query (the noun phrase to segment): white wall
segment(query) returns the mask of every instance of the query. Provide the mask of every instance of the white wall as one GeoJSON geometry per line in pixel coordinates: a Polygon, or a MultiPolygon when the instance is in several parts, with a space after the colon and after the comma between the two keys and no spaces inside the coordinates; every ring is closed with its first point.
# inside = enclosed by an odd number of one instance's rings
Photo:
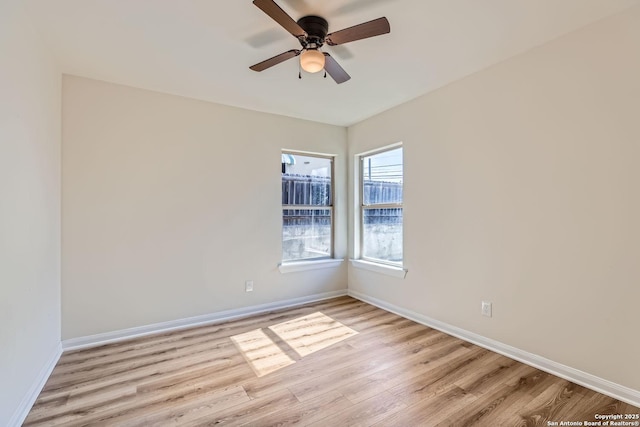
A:
{"type": "Polygon", "coordinates": [[[71,76],[63,76],[63,247],[62,339],[85,336],[344,289],[347,284],[346,266],[331,269],[282,274],[276,268],[281,259],[281,152],[282,148],[336,154],[336,185],[341,195],[336,201],[336,257],[346,256],[346,129],[208,103],[71,76]],[[255,292],[245,293],[244,281],[249,279],[255,281],[255,292]]]}
{"type": "MultiPolygon", "coordinates": [[[[349,268],[349,288],[398,306],[502,342],[640,391],[640,343],[638,339],[640,288],[640,55],[640,6],[580,30],[349,128],[349,156],[386,144],[403,141],[405,157],[405,263],[409,271],[405,281],[358,269],[349,268]],[[480,316],[480,301],[493,301],[493,319],[480,316]]],[[[351,226],[356,212],[355,207],[349,216],[351,226]]]]}
{"type": "Polygon", "coordinates": [[[39,376],[56,356],[60,341],[60,77],[18,0],[0,1],[0,425],[19,422],[19,414],[29,402],[29,396],[39,382],[39,376]]]}

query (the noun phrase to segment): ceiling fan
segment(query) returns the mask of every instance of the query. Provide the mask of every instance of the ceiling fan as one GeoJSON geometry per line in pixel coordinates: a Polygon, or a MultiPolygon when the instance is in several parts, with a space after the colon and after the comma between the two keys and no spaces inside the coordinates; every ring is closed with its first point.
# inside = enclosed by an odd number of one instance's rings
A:
{"type": "Polygon", "coordinates": [[[249,68],[255,71],[262,71],[294,57],[300,56],[300,65],[303,70],[312,73],[318,72],[324,69],[338,84],[348,81],[351,77],[345,71],[329,53],[320,51],[320,49],[325,43],[331,46],[341,45],[350,42],[389,33],[390,27],[388,20],[384,17],[380,18],[328,34],[328,23],[324,18],[313,15],[305,16],[295,21],[272,0],[254,0],[253,3],[300,41],[302,49],[293,49],[258,63],[249,68]]]}

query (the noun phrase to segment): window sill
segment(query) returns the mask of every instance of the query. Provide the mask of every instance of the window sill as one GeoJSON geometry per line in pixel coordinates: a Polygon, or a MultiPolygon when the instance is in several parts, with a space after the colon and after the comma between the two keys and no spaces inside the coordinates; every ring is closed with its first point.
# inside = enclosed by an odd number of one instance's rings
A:
{"type": "Polygon", "coordinates": [[[357,268],[372,271],[378,273],[384,274],[389,276],[404,279],[408,271],[408,270],[404,268],[367,261],[361,260],[352,259],[351,262],[352,265],[357,268]]]}
{"type": "Polygon", "coordinates": [[[345,260],[341,259],[321,259],[323,260],[305,261],[282,263],[278,264],[278,268],[281,274],[296,272],[312,270],[319,269],[334,268],[339,266],[345,260]]]}

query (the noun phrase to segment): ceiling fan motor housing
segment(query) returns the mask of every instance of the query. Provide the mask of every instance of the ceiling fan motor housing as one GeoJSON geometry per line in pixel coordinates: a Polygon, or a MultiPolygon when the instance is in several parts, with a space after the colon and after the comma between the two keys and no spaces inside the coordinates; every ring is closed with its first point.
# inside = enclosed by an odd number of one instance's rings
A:
{"type": "Polygon", "coordinates": [[[301,44],[305,48],[310,44],[315,44],[316,49],[322,46],[328,33],[328,22],[324,18],[313,15],[301,17],[296,23],[308,34],[306,38],[303,37],[299,39],[301,44]]]}

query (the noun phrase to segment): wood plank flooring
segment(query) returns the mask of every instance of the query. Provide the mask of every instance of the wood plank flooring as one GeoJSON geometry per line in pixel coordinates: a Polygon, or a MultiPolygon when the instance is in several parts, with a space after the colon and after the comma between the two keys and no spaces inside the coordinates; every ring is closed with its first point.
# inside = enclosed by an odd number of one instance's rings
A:
{"type": "Polygon", "coordinates": [[[334,426],[549,426],[550,422],[595,421],[594,414],[639,414],[640,409],[595,392],[484,349],[348,297],[330,300],[234,321],[157,335],[89,349],[64,353],[25,421],[25,426],[188,426],[221,425],[278,426],[296,425],[334,426]]]}

